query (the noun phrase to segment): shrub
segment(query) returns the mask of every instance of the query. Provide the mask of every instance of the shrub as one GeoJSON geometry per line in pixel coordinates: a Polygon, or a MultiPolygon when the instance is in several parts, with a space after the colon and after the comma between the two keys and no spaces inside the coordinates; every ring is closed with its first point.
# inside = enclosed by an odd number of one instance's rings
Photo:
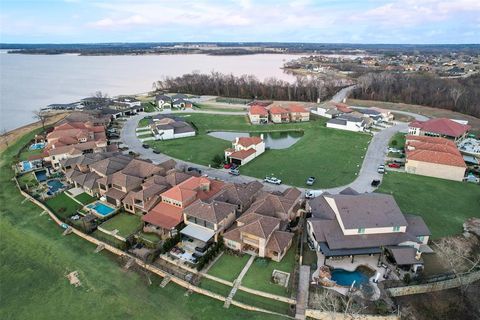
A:
{"type": "Polygon", "coordinates": [[[223,164],[224,160],[223,156],[219,154],[216,154],[212,159],[213,166],[215,167],[219,167],[223,164]]]}
{"type": "Polygon", "coordinates": [[[162,252],[165,253],[169,251],[180,241],[181,237],[180,233],[177,233],[175,236],[170,238],[166,240],[165,241],[162,247],[162,252]]]}

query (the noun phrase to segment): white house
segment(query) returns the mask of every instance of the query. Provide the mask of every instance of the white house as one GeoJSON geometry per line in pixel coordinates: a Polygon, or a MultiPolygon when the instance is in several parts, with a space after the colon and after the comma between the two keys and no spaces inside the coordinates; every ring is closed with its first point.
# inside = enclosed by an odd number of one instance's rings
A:
{"type": "Polygon", "coordinates": [[[233,143],[231,148],[225,150],[225,160],[231,163],[234,163],[239,165],[243,165],[249,162],[264,152],[265,152],[265,144],[263,134],[259,137],[237,137],[233,143]]]}
{"type": "Polygon", "coordinates": [[[328,128],[332,128],[344,130],[357,132],[361,132],[364,131],[365,127],[365,122],[364,118],[347,115],[342,115],[338,117],[327,121],[326,125],[328,128]]]}
{"type": "Polygon", "coordinates": [[[193,128],[186,122],[172,118],[161,116],[156,116],[150,125],[152,133],[156,140],[167,140],[195,136],[196,133],[194,128],[193,128]]]}

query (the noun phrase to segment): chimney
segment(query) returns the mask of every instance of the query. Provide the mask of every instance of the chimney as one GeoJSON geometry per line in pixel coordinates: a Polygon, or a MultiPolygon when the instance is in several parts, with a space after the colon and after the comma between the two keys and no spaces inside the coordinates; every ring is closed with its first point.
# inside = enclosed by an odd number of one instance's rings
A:
{"type": "Polygon", "coordinates": [[[235,140],[235,144],[238,144],[239,140],[239,137],[236,137],[235,140]]]}
{"type": "Polygon", "coordinates": [[[320,98],[317,98],[317,104],[321,103],[320,102],[320,98]]]}
{"type": "Polygon", "coordinates": [[[415,258],[416,260],[420,260],[422,252],[418,250],[416,252],[415,258]]]}
{"type": "Polygon", "coordinates": [[[264,136],[263,132],[260,136],[260,137],[263,142],[264,138],[264,136]]]}

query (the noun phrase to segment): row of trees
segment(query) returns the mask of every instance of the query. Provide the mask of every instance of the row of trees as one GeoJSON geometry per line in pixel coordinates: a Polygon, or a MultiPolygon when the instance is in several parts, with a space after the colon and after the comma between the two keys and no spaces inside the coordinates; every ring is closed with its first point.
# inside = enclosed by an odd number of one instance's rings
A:
{"type": "Polygon", "coordinates": [[[316,102],[319,97],[322,101],[332,95],[338,90],[334,81],[310,77],[300,76],[292,83],[274,78],[269,78],[264,81],[259,81],[255,76],[251,75],[235,76],[231,74],[226,75],[217,72],[213,72],[209,74],[192,73],[177,77],[168,77],[161,81],[154,82],[154,90],[187,93],[197,95],[210,95],[249,99],[259,99],[278,100],[297,101],[316,102]]]}
{"type": "Polygon", "coordinates": [[[354,98],[382,101],[396,102],[423,105],[460,112],[474,116],[480,117],[480,75],[475,75],[465,78],[442,78],[431,75],[417,74],[413,75],[385,73],[369,73],[358,78],[358,87],[353,93],[354,98]]]}

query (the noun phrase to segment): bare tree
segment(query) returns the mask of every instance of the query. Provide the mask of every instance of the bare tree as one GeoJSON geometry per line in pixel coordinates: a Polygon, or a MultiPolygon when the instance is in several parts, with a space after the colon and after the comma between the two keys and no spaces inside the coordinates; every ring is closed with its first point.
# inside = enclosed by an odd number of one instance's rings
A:
{"type": "Polygon", "coordinates": [[[33,118],[40,122],[41,122],[42,128],[44,132],[45,130],[45,124],[49,117],[50,116],[46,113],[40,110],[36,110],[34,111],[33,112],[33,118]]]}
{"type": "Polygon", "coordinates": [[[450,96],[453,100],[455,109],[457,108],[457,104],[460,97],[465,93],[465,89],[463,88],[457,87],[453,87],[449,90],[449,94],[450,96]]]}
{"type": "Polygon", "coordinates": [[[354,294],[349,294],[346,296],[342,295],[330,289],[320,288],[316,288],[315,292],[311,295],[310,304],[316,309],[328,313],[331,319],[335,320],[337,316],[343,313],[344,317],[356,318],[364,308],[361,306],[353,302],[354,294]]]}
{"type": "Polygon", "coordinates": [[[107,93],[103,93],[103,92],[99,90],[92,94],[93,97],[100,99],[107,99],[109,97],[107,93]]]}

